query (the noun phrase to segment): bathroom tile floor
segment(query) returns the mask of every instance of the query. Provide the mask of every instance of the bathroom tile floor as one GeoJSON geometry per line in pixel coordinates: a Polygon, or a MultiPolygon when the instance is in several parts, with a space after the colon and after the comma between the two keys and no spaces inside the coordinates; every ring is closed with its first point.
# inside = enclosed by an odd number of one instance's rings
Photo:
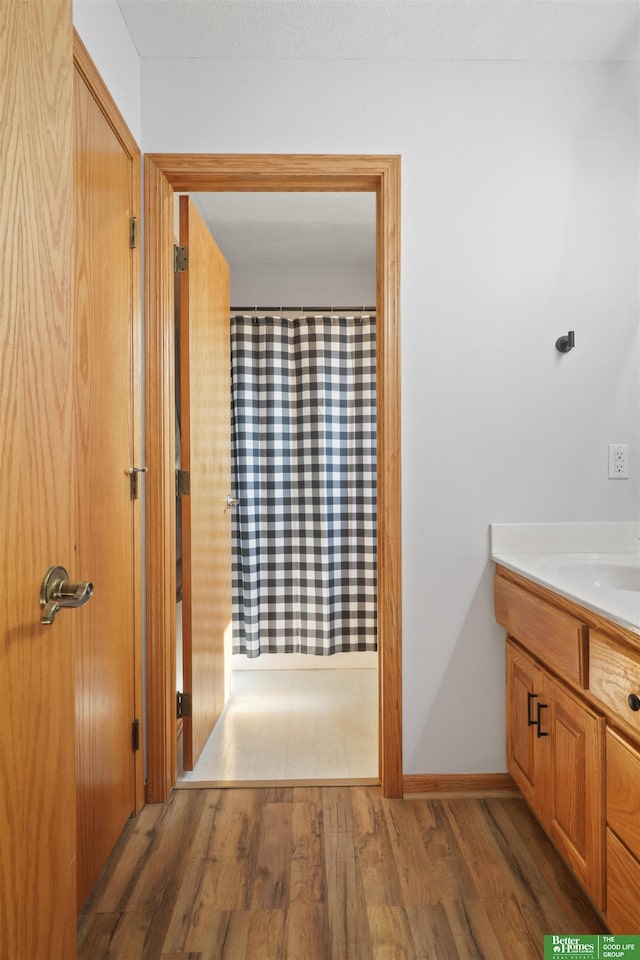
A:
{"type": "Polygon", "coordinates": [[[378,782],[378,736],[377,671],[373,669],[312,669],[308,670],[236,670],[232,676],[232,692],[223,712],[193,772],[180,772],[177,787],[247,781],[361,779],[378,782]]]}

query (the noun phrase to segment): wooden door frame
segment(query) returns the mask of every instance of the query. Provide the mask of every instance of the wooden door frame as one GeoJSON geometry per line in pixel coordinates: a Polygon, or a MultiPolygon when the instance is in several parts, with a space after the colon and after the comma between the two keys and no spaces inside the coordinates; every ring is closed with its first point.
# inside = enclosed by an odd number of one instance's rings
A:
{"type": "MultiPolygon", "coordinates": [[[[86,85],[129,160],[132,168],[132,186],[130,200],[131,215],[140,223],[141,198],[141,152],[119,109],[80,37],[74,27],[73,34],[73,66],[86,85]]],[[[134,460],[131,466],[142,463],[142,419],[141,398],[142,353],[140,251],[139,247],[133,250],[131,281],[131,332],[132,352],[130,360],[131,374],[133,429],[132,445],[134,460]]],[[[134,718],[143,718],[143,704],[142,601],[143,597],[142,576],[142,509],[137,505],[132,518],[132,543],[134,578],[133,589],[134,606],[132,611],[134,648],[133,655],[134,679],[133,702],[134,718]]],[[[134,771],[134,812],[138,813],[145,803],[143,750],[133,753],[134,771]]]]}
{"type": "Polygon", "coordinates": [[[145,235],[146,412],[147,487],[146,524],[147,797],[148,801],[167,801],[177,777],[177,757],[175,728],[176,619],[175,522],[175,420],[173,251],[174,241],[174,191],[239,192],[372,192],[376,194],[377,309],[378,633],[379,719],[379,775],[384,796],[402,797],[401,606],[400,361],[399,327],[400,229],[400,158],[396,156],[350,155],[265,155],[147,154],[144,161],[145,235]]]}

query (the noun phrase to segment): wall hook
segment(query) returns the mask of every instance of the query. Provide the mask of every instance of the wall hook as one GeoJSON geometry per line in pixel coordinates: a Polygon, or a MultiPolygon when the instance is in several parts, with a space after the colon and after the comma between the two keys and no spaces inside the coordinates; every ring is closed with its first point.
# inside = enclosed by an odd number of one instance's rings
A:
{"type": "Polygon", "coordinates": [[[557,350],[562,353],[567,353],[574,348],[575,344],[574,331],[569,331],[567,335],[562,336],[558,338],[555,345],[557,350]]]}

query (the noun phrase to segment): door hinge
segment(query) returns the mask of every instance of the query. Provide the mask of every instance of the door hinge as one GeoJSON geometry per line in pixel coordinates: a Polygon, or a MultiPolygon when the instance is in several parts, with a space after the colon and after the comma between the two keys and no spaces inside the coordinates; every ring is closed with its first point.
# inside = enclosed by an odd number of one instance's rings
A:
{"type": "Polygon", "coordinates": [[[133,249],[137,248],[138,244],[138,219],[135,217],[131,217],[130,220],[129,243],[130,248],[133,249]]]}
{"type": "Polygon", "coordinates": [[[176,697],[177,719],[184,718],[182,717],[191,718],[192,716],[192,693],[187,693],[177,692],[176,697]]]}
{"type": "Polygon", "coordinates": [[[140,748],[140,722],[137,718],[132,721],[132,747],[133,751],[138,751],[140,748]]]}
{"type": "Polygon", "coordinates": [[[190,475],[189,471],[177,469],[176,472],[176,497],[186,496],[190,495],[190,475]]]}
{"type": "Polygon", "coordinates": [[[188,247],[174,245],[174,272],[188,272],[188,247]]]}

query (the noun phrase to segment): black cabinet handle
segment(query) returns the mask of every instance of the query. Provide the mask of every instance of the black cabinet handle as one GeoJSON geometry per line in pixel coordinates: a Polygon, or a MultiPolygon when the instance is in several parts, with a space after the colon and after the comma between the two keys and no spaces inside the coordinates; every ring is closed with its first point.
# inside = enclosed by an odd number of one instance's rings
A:
{"type": "Polygon", "coordinates": [[[547,732],[543,732],[541,728],[541,713],[542,709],[547,709],[548,705],[539,703],[536,705],[537,713],[537,718],[536,722],[537,728],[537,737],[539,738],[550,735],[547,732]]]}
{"type": "Polygon", "coordinates": [[[632,711],[637,712],[640,708],[640,697],[632,692],[628,697],[628,705],[632,711]]]}
{"type": "Polygon", "coordinates": [[[531,713],[532,701],[537,698],[538,695],[534,693],[528,692],[527,695],[527,714],[528,726],[532,726],[537,725],[537,720],[533,719],[531,713]]]}

